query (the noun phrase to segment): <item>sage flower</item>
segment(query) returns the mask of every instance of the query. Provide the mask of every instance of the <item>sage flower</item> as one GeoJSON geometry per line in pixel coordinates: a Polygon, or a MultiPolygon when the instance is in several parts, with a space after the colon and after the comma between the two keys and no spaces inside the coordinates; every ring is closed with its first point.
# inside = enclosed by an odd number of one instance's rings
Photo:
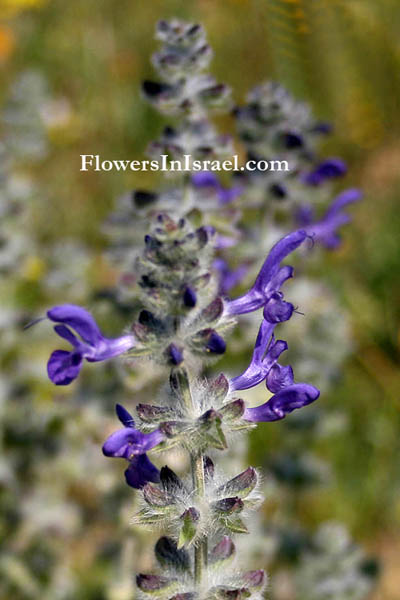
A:
{"type": "Polygon", "coordinates": [[[124,458],[130,463],[125,472],[126,483],[133,488],[140,489],[149,482],[159,482],[159,471],[151,462],[147,456],[146,452],[158,445],[164,439],[164,435],[158,430],[147,434],[135,429],[135,423],[130,413],[123,406],[116,404],[116,412],[118,417],[124,427],[110,435],[103,445],[103,454],[108,457],[124,458]]]}
{"type": "Polygon", "coordinates": [[[82,307],[70,304],[65,304],[51,308],[47,313],[47,317],[58,325],[53,328],[59,336],[69,342],[73,347],[72,351],[60,350],[55,350],[51,355],[47,365],[48,375],[51,381],[57,385],[68,385],[78,376],[84,359],[90,362],[102,361],[122,354],[134,346],[135,340],[134,335],[126,335],[113,339],[104,337],[92,315],[82,307]]]}
{"type": "Polygon", "coordinates": [[[264,319],[260,327],[251,361],[248,367],[242,374],[231,379],[229,383],[230,391],[244,390],[254,387],[265,380],[266,386],[274,395],[264,404],[254,408],[246,408],[243,417],[246,421],[257,422],[280,420],[295,409],[305,406],[316,400],[320,394],[319,390],[313,386],[306,383],[295,384],[292,367],[279,365],[278,360],[280,356],[288,347],[286,342],[282,340],[275,340],[274,329],[276,325],[264,319]]]}
{"type": "Polygon", "coordinates": [[[307,232],[303,230],[298,230],[287,235],[277,242],[270,251],[251,289],[244,295],[227,303],[226,309],[228,314],[237,315],[254,311],[262,307],[266,307],[266,311],[265,318],[274,322],[279,322],[289,319],[294,309],[289,303],[284,303],[282,294],[280,288],[286,280],[293,276],[293,268],[290,266],[280,266],[283,259],[301,245],[308,236],[307,232]]]}

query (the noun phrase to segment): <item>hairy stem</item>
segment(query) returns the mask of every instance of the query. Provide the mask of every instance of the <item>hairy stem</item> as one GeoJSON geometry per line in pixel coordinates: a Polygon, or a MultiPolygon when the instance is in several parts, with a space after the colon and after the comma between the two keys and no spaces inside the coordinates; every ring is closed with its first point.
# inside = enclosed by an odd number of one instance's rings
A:
{"type": "MultiPolygon", "coordinates": [[[[204,497],[205,493],[205,485],[204,466],[203,455],[201,454],[191,456],[191,461],[193,485],[199,498],[204,497]]],[[[195,562],[195,580],[197,584],[202,583],[205,575],[205,567],[207,566],[208,546],[208,541],[206,536],[200,543],[195,546],[194,554],[195,562]]]]}

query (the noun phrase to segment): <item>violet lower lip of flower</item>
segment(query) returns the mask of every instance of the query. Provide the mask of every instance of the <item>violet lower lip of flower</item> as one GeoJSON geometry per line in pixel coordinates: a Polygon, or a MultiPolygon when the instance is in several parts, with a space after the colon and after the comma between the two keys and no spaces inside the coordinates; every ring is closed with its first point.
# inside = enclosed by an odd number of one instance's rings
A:
{"type": "Polygon", "coordinates": [[[131,487],[140,488],[150,481],[155,483],[159,481],[159,471],[151,462],[148,458],[146,452],[152,449],[163,441],[164,436],[158,429],[148,434],[141,432],[135,428],[134,420],[128,411],[122,406],[117,404],[116,409],[117,416],[124,426],[123,428],[110,435],[103,445],[102,449],[105,456],[109,457],[124,458],[130,463],[125,472],[126,481],[131,487]]]}
{"type": "Polygon", "coordinates": [[[109,359],[124,353],[134,346],[135,340],[131,334],[112,339],[104,337],[91,314],[83,308],[75,305],[65,304],[54,307],[47,312],[47,317],[56,324],[54,329],[58,335],[69,342],[73,347],[72,351],[57,350],[52,353],[47,365],[48,375],[52,382],[58,385],[68,385],[78,376],[84,359],[90,362],[95,362],[109,359]]]}
{"type": "Polygon", "coordinates": [[[285,388],[294,385],[294,376],[292,367],[290,365],[284,366],[278,364],[280,363],[275,363],[270,369],[267,375],[266,380],[266,385],[269,390],[274,394],[280,391],[285,388]]]}
{"type": "Polygon", "coordinates": [[[251,289],[244,295],[234,300],[227,302],[226,309],[227,313],[233,315],[238,315],[254,311],[266,305],[276,293],[280,291],[282,284],[293,275],[293,269],[289,266],[280,266],[283,259],[301,245],[308,236],[307,232],[303,230],[298,230],[287,235],[277,242],[273,247],[267,257],[251,289]]]}
{"type": "Polygon", "coordinates": [[[298,383],[284,388],[278,392],[262,405],[252,408],[246,408],[243,418],[248,421],[253,422],[270,422],[283,419],[286,415],[290,414],[293,410],[301,408],[317,400],[320,394],[319,390],[310,384],[302,383],[298,383]]]}
{"type": "Polygon", "coordinates": [[[342,192],[334,199],[322,218],[314,223],[309,224],[304,228],[311,237],[329,249],[335,249],[340,243],[340,238],[337,232],[337,229],[351,220],[351,217],[342,210],[347,206],[362,199],[362,192],[356,188],[352,188],[342,192]]]}

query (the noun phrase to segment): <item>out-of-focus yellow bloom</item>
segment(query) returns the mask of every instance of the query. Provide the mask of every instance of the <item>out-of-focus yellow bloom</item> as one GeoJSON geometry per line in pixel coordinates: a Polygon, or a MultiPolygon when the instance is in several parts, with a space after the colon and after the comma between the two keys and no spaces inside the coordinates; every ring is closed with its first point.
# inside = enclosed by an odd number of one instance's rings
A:
{"type": "Polygon", "coordinates": [[[20,12],[26,9],[33,8],[38,8],[45,4],[49,0],[1,0],[0,9],[0,18],[9,18],[14,16],[20,12]]]}
{"type": "Polygon", "coordinates": [[[15,38],[13,33],[11,29],[5,26],[0,26],[0,63],[5,62],[13,51],[15,44],[15,38]]]}
{"type": "Polygon", "coordinates": [[[22,267],[22,275],[24,279],[31,281],[38,281],[42,278],[45,273],[46,269],[45,263],[37,256],[29,256],[25,261],[22,267]]]}

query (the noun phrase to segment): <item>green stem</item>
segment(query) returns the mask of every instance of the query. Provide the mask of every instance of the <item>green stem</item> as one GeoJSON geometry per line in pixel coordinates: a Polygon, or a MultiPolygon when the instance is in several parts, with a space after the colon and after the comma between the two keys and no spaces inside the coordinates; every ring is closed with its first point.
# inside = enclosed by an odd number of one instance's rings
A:
{"type": "MultiPolygon", "coordinates": [[[[194,568],[195,576],[195,583],[200,584],[203,582],[206,572],[208,553],[208,541],[206,536],[196,547],[194,551],[195,569],[194,568]]],[[[197,492],[198,497],[201,498],[205,496],[205,480],[203,455],[191,455],[191,461],[193,484],[194,488],[197,492]]]]}
{"type": "MultiPolygon", "coordinates": [[[[206,492],[205,487],[204,458],[202,452],[191,452],[191,470],[192,474],[193,490],[199,501],[200,507],[206,492]]],[[[208,557],[208,541],[206,535],[195,547],[194,552],[194,577],[195,581],[198,586],[203,585],[205,580],[208,557]]],[[[181,382],[181,387],[180,394],[190,414],[194,408],[194,401],[190,389],[190,385],[186,371],[178,369],[176,373],[181,382]]]]}

